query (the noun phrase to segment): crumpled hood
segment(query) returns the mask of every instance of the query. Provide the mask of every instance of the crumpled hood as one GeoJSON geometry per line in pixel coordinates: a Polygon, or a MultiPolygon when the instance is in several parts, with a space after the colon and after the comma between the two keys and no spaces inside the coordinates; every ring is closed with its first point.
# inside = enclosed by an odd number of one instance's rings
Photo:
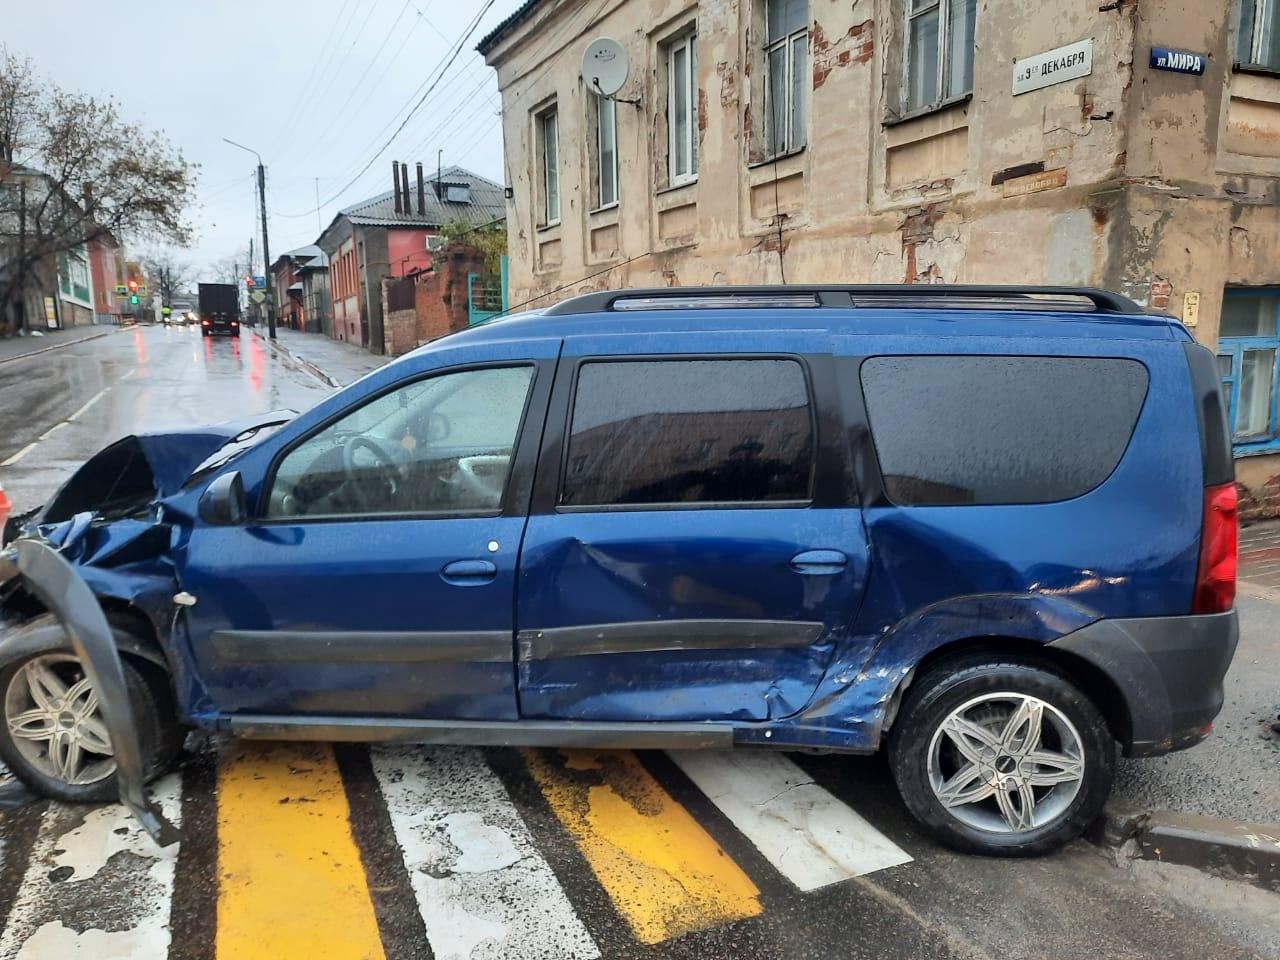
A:
{"type": "Polygon", "coordinates": [[[194,470],[217,451],[236,438],[266,426],[287,422],[297,415],[292,411],[277,411],[215,425],[130,435],[108,446],[92,457],[64,483],[41,513],[37,521],[44,523],[61,522],[83,512],[119,516],[144,508],[152,502],[176,494],[194,470]]]}

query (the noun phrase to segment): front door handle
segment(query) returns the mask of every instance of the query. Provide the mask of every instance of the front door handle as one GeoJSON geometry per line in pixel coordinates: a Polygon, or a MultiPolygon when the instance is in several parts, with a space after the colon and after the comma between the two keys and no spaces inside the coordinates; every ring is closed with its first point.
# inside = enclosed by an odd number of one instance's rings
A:
{"type": "Polygon", "coordinates": [[[800,552],[791,559],[790,564],[793,570],[803,574],[835,574],[841,572],[848,562],[848,558],[843,552],[827,549],[818,549],[800,552]]]}
{"type": "Polygon", "coordinates": [[[447,582],[459,585],[476,585],[489,582],[496,576],[497,570],[495,563],[485,560],[456,560],[445,565],[441,571],[442,578],[447,582]]]}

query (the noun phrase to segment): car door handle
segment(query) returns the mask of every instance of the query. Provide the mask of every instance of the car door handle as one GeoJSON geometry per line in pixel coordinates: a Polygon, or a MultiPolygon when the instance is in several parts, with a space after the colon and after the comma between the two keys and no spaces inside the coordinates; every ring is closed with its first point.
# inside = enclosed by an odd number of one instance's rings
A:
{"type": "Polygon", "coordinates": [[[445,565],[441,571],[442,578],[447,582],[462,585],[475,585],[491,581],[496,576],[497,570],[495,563],[485,560],[456,560],[445,565]]]}
{"type": "Polygon", "coordinates": [[[836,550],[820,549],[801,552],[793,557],[790,562],[790,566],[799,573],[808,574],[833,574],[838,573],[846,566],[848,559],[844,553],[836,550]]]}

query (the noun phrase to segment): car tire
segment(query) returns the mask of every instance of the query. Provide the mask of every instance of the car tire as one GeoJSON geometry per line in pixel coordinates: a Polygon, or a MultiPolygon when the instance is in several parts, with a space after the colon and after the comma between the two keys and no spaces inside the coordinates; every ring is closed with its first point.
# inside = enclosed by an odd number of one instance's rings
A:
{"type": "Polygon", "coordinates": [[[908,689],[888,741],[890,766],[904,803],[929,833],[943,845],[965,853],[1009,857],[1035,856],[1050,852],[1079,836],[1100,815],[1114,776],[1116,746],[1106,721],[1094,703],[1067,677],[1045,664],[1011,658],[978,655],[941,662],[927,669],[908,689]]]}
{"type": "MultiPolygon", "coordinates": [[[[29,651],[0,667],[0,759],[18,779],[40,795],[71,802],[97,802],[114,800],[119,796],[114,764],[91,752],[81,751],[87,758],[82,773],[86,779],[79,783],[58,777],[48,756],[51,745],[44,746],[44,757],[40,757],[40,744],[24,738],[22,746],[14,733],[12,720],[36,704],[21,688],[31,689],[22,672],[38,660],[38,668],[55,672],[67,688],[83,673],[73,652],[62,643],[52,643],[41,649],[29,651]]],[[[167,682],[158,676],[159,670],[141,669],[127,657],[120,658],[132,707],[146,779],[151,779],[170,768],[180,751],[186,733],[176,722],[167,682]]],[[[63,639],[62,629],[53,618],[41,618],[18,629],[48,630],[55,639],[63,639]]]]}

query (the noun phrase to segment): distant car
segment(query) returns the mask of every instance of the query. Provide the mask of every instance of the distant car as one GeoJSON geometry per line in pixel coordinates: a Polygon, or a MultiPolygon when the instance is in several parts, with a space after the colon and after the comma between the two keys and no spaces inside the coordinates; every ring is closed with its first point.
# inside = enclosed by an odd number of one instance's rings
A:
{"type": "MultiPolygon", "coordinates": [[[[442,338],[357,381],[299,417],[126,438],[91,459],[24,528],[26,537],[53,544],[95,594],[115,631],[90,658],[100,676],[122,661],[146,770],[164,770],[186,725],[260,738],[648,748],[763,748],[868,753],[884,748],[906,806],[939,841],[965,851],[1001,855],[1042,854],[1077,836],[1100,812],[1111,786],[1117,741],[1128,756],[1154,756],[1202,741],[1223,703],[1223,679],[1235,649],[1236,489],[1215,358],[1177,322],[1108,292],[1070,288],[786,287],[599,292],[442,338]]],[[[66,800],[107,799],[117,787],[113,754],[82,664],[46,608],[64,593],[14,578],[1,607],[11,624],[0,640],[0,758],[33,789],[66,800]]]]}

